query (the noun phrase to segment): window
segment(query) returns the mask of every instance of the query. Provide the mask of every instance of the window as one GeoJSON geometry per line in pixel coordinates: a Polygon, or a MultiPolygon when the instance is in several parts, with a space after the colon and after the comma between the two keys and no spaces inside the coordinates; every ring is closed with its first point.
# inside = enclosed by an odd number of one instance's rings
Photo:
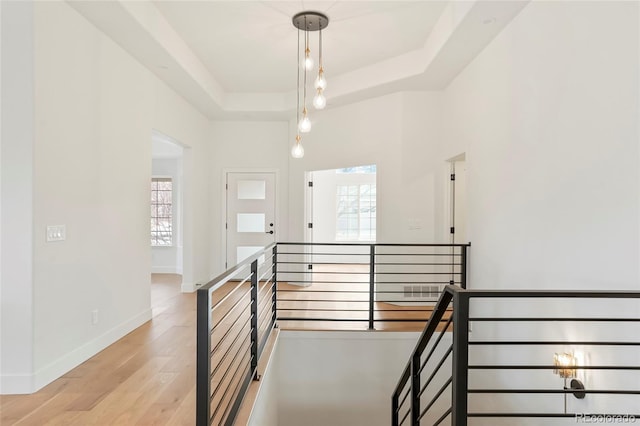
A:
{"type": "Polygon", "coordinates": [[[337,185],[337,207],[336,240],[350,241],[354,240],[363,241],[375,241],[376,237],[376,184],[358,184],[354,185],[337,185]]]}
{"type": "Polygon", "coordinates": [[[375,174],[377,170],[375,163],[374,165],[369,165],[349,167],[348,168],[336,169],[336,173],[339,174],[375,174]]]}
{"type": "Polygon", "coordinates": [[[172,246],[173,232],[172,223],[173,219],[172,208],[172,178],[152,178],[151,183],[151,246],[172,246]]]}

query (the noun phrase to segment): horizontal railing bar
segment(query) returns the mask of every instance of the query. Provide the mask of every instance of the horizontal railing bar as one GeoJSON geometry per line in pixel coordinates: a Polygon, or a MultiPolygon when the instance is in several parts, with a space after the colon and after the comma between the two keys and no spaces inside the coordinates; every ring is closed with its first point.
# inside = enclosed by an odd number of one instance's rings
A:
{"type": "MultiPolygon", "coordinates": [[[[327,252],[278,252],[278,255],[307,255],[311,256],[315,255],[320,256],[342,256],[346,255],[353,256],[370,256],[370,252],[364,253],[356,253],[334,252],[333,253],[327,252]]],[[[282,263],[279,259],[277,263],[282,263]]]]}
{"type": "MultiPolygon", "coordinates": [[[[308,290],[304,289],[296,290],[285,290],[277,289],[278,293],[319,293],[354,294],[367,294],[370,292],[366,291],[353,290],[347,291],[324,290],[308,290]]],[[[280,300],[282,299],[277,299],[280,300]]]]}
{"type": "Polygon", "coordinates": [[[448,276],[453,275],[460,275],[463,273],[461,272],[450,272],[452,271],[446,272],[377,272],[376,270],[375,274],[378,275],[444,275],[448,276]]]}
{"type": "Polygon", "coordinates": [[[258,295],[258,300],[261,300],[265,298],[271,298],[273,290],[273,285],[276,283],[271,283],[271,285],[267,286],[268,285],[264,285],[262,289],[259,290],[258,295]],[[269,294],[266,297],[265,294],[269,294]]]}
{"type": "Polygon", "coordinates": [[[425,409],[421,412],[418,418],[420,420],[435,403],[442,394],[451,383],[452,383],[453,379],[449,378],[432,399],[425,409]]]}
{"type": "MultiPolygon", "coordinates": [[[[419,374],[421,374],[426,365],[435,351],[439,344],[445,334],[445,332],[449,327],[453,320],[453,316],[451,314],[445,324],[443,328],[440,332],[438,337],[421,366],[419,370],[419,374]]],[[[441,317],[440,322],[441,322],[445,319],[441,317]]]]}
{"type": "MultiPolygon", "coordinates": [[[[243,316],[239,316],[229,329],[225,333],[221,339],[217,343],[213,350],[211,350],[209,354],[209,358],[211,359],[213,355],[217,352],[227,338],[230,333],[235,327],[237,322],[243,316]]],[[[250,315],[245,322],[239,329],[237,333],[234,338],[234,342],[238,336],[242,334],[242,330],[250,323],[252,315],[250,315]]]]}
{"type": "MultiPolygon", "coordinates": [[[[317,318],[295,317],[282,317],[278,316],[277,320],[280,321],[319,321],[342,322],[367,322],[369,318],[357,319],[348,319],[326,318],[317,318]]],[[[277,309],[280,311],[280,308],[277,309]]]]}
{"type": "MultiPolygon", "coordinates": [[[[488,370],[540,370],[557,369],[559,366],[551,365],[469,365],[467,369],[488,370]]],[[[572,366],[571,369],[584,370],[626,370],[624,371],[633,370],[640,370],[640,366],[615,366],[610,365],[606,366],[572,366]]]]}
{"type": "Polygon", "coordinates": [[[271,280],[273,276],[273,272],[271,267],[268,267],[261,276],[260,275],[257,281],[259,282],[266,281],[268,281],[267,282],[271,280]],[[263,280],[263,278],[268,274],[270,274],[270,276],[267,280],[263,280]]]}
{"type": "MultiPolygon", "coordinates": [[[[224,401],[229,390],[234,382],[240,368],[245,364],[245,367],[242,371],[241,377],[243,376],[248,367],[250,368],[252,356],[250,356],[246,364],[243,362],[247,356],[251,353],[249,345],[248,350],[243,356],[240,362],[237,366],[226,388],[216,406],[216,408],[212,414],[211,419],[215,418],[224,401]]],[[[223,418],[226,411],[226,407],[223,413],[223,418]]],[[[232,402],[230,401],[227,407],[227,409],[232,402]]],[[[213,401],[213,395],[212,398],[213,401]]]]}
{"type": "Polygon", "coordinates": [[[398,424],[398,426],[401,426],[404,422],[410,413],[411,410],[409,408],[403,417],[398,424]]]}
{"type": "MultiPolygon", "coordinates": [[[[369,281],[340,281],[308,280],[286,280],[286,283],[298,283],[321,284],[369,284],[369,281]]],[[[282,290],[278,289],[278,291],[300,291],[298,290],[282,290]]]]}
{"type": "Polygon", "coordinates": [[[362,246],[367,247],[371,246],[380,247],[464,247],[468,247],[472,244],[468,243],[464,244],[460,243],[453,244],[435,243],[429,243],[425,244],[419,243],[401,243],[397,244],[393,243],[365,243],[333,242],[324,243],[302,242],[278,242],[277,245],[290,246],[362,246]]]}
{"type": "MultiPolygon", "coordinates": [[[[211,333],[223,322],[232,314],[241,303],[249,294],[250,297],[251,289],[249,289],[246,293],[239,297],[235,304],[225,313],[219,321],[217,321],[215,325],[213,325],[211,329],[211,333]]],[[[245,305],[243,309],[244,310],[249,305],[245,305]]]]}
{"type": "MultiPolygon", "coordinates": [[[[411,285],[434,284],[448,285],[452,282],[450,281],[413,281],[409,282],[405,281],[382,281],[376,280],[376,284],[398,284],[411,285]]],[[[461,284],[461,282],[459,281],[454,281],[454,284],[461,284]]]]}
{"type": "MultiPolygon", "coordinates": [[[[234,357],[230,367],[236,364],[236,359],[241,360],[237,364],[235,372],[232,374],[230,382],[227,385],[227,391],[229,386],[232,381],[234,376],[237,372],[237,370],[242,363],[242,361],[250,352],[251,345],[249,340],[249,344],[247,347],[246,342],[241,346],[239,351],[236,352],[236,356],[242,348],[246,348],[242,358],[238,358],[234,357]]],[[[231,368],[226,369],[222,377],[218,382],[217,385],[213,391],[210,396],[210,402],[213,400],[221,386],[224,382],[227,376],[231,370],[231,368]]],[[[223,398],[218,402],[218,406],[221,403],[223,398]]]]}
{"type": "Polygon", "coordinates": [[[425,263],[403,262],[394,263],[382,262],[375,262],[376,265],[384,265],[407,266],[462,266],[462,263],[425,263]]]}
{"type": "Polygon", "coordinates": [[[640,346],[640,342],[615,342],[607,341],[603,342],[585,341],[468,341],[469,345],[474,345],[478,346],[487,345],[493,346],[500,345],[572,345],[582,345],[605,346],[640,346]]]}
{"type": "MultiPolygon", "coordinates": [[[[451,345],[443,355],[437,365],[433,370],[431,374],[425,383],[419,391],[418,395],[421,396],[439,371],[442,366],[452,353],[453,351],[453,345],[451,345]]],[[[450,377],[451,381],[453,379],[450,377]]]]}
{"type": "MultiPolygon", "coordinates": [[[[210,312],[212,312],[217,308],[223,304],[228,299],[240,288],[250,280],[250,277],[241,281],[229,292],[210,309],[210,312]]],[[[244,295],[240,297],[240,298],[244,297],[244,295]]]]}
{"type": "Polygon", "coordinates": [[[640,318],[584,318],[546,317],[537,318],[535,317],[513,317],[497,318],[484,317],[480,318],[469,318],[469,321],[486,322],[551,322],[549,321],[558,322],[636,322],[640,321],[640,318]]]}
{"type": "MultiPolygon", "coordinates": [[[[210,376],[210,380],[213,378],[231,350],[236,344],[239,338],[244,334],[245,338],[250,337],[250,333],[242,333],[246,326],[246,323],[240,330],[229,346],[216,366],[210,376]]],[[[239,347],[241,348],[244,343],[239,347]]],[[[250,326],[248,330],[250,331],[250,326]]]]}
{"type": "MultiPolygon", "coordinates": [[[[277,264],[302,264],[309,265],[307,264],[316,265],[369,265],[369,263],[367,262],[316,262],[312,261],[308,262],[294,261],[278,261],[277,264]]],[[[312,271],[310,272],[314,272],[316,271],[312,271]]],[[[340,254],[343,255],[345,254],[340,254]]]]}
{"type": "Polygon", "coordinates": [[[531,290],[466,290],[471,298],[588,298],[640,298],[640,292],[620,291],[579,291],[557,290],[541,290],[539,291],[531,290]]]}
{"type": "MultiPolygon", "coordinates": [[[[527,418],[574,418],[579,419],[579,415],[584,415],[584,413],[468,413],[467,417],[498,418],[512,418],[516,417],[527,418]]],[[[611,414],[598,413],[597,417],[611,417],[626,416],[630,418],[639,418],[640,414],[619,413],[611,414]]]]}
{"type": "Polygon", "coordinates": [[[370,273],[368,272],[349,272],[327,271],[322,271],[320,272],[311,270],[299,271],[290,271],[278,270],[277,272],[281,274],[304,274],[308,273],[317,274],[325,274],[332,275],[330,274],[343,275],[367,275],[370,273]]]}
{"type": "MultiPolygon", "coordinates": [[[[217,351],[220,346],[225,340],[227,336],[236,325],[236,324],[243,316],[246,312],[243,310],[236,318],[231,325],[223,335],[214,348],[210,351],[210,355],[212,355],[217,351]]],[[[245,309],[251,305],[251,300],[245,307],[245,309]]],[[[251,315],[248,316],[247,322],[251,320],[251,315]]],[[[246,324],[246,321],[244,325],[243,323],[243,328],[246,324]]],[[[212,333],[210,334],[213,334],[213,330],[212,333]]]]}
{"type": "Polygon", "coordinates": [[[227,420],[230,414],[229,410],[232,409],[233,405],[234,398],[236,398],[238,393],[241,388],[241,384],[249,379],[246,374],[250,372],[249,371],[251,366],[251,361],[245,367],[240,377],[245,377],[244,381],[243,379],[237,381],[235,388],[232,393],[232,398],[231,398],[227,407],[223,413],[221,420],[227,420]]]}
{"type": "MultiPolygon", "coordinates": [[[[577,391],[574,389],[569,388],[565,389],[468,389],[468,393],[487,394],[512,394],[510,393],[519,394],[572,394],[577,391]]],[[[599,394],[640,395],[640,390],[594,390],[580,389],[579,391],[582,393],[599,394]]]]}
{"type": "Polygon", "coordinates": [[[407,390],[404,395],[404,396],[398,404],[398,407],[396,412],[399,412],[407,398],[411,391],[411,386],[410,386],[406,388],[408,389],[407,390]]]}
{"type": "Polygon", "coordinates": [[[461,256],[461,253],[376,253],[376,257],[389,256],[461,256]]]}
{"type": "Polygon", "coordinates": [[[448,407],[450,408],[433,424],[433,426],[437,426],[444,421],[444,419],[452,413],[452,407],[448,407]]]}

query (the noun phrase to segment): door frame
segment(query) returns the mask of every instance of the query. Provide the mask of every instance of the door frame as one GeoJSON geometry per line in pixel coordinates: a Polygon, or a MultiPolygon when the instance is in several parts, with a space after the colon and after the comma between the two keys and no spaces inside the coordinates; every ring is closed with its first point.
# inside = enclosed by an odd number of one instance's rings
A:
{"type": "Polygon", "coordinates": [[[221,254],[220,261],[222,271],[227,271],[225,265],[227,257],[227,231],[226,227],[227,219],[227,175],[230,173],[273,173],[275,177],[274,206],[274,210],[276,229],[274,240],[277,241],[277,238],[280,233],[279,229],[280,225],[280,212],[279,208],[280,190],[279,179],[280,181],[279,169],[273,168],[222,168],[221,191],[221,212],[220,229],[222,234],[221,243],[221,254]]]}

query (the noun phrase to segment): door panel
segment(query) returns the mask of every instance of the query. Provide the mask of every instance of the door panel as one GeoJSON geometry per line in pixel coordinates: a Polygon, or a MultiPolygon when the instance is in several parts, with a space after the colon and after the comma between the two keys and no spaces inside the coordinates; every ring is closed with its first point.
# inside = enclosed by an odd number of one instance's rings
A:
{"type": "Polygon", "coordinates": [[[226,260],[226,267],[230,268],[275,241],[276,237],[275,208],[275,173],[230,173],[226,175],[227,183],[227,195],[226,230],[227,235],[226,260]]]}

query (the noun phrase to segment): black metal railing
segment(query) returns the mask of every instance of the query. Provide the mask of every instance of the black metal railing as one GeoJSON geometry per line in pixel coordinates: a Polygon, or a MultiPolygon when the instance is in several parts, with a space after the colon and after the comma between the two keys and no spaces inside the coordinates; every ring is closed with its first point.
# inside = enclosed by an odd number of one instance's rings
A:
{"type": "Polygon", "coordinates": [[[339,327],[343,329],[407,329],[407,324],[413,323],[416,330],[422,329],[445,285],[456,285],[466,289],[468,244],[369,244],[347,243],[277,243],[277,285],[278,323],[284,328],[332,328],[339,327]]]}
{"type": "Polygon", "coordinates": [[[613,422],[640,418],[640,340],[640,292],[504,291],[465,290],[454,286],[447,286],[438,302],[392,395],[392,425],[445,425],[466,426],[470,418],[490,424],[519,424],[527,419],[535,419],[537,425],[557,423],[562,418],[575,422],[613,422]],[[564,369],[552,363],[554,353],[569,353],[576,366],[564,369]],[[552,373],[568,369],[571,383],[552,373]]]}
{"type": "Polygon", "coordinates": [[[422,330],[445,284],[466,287],[468,245],[408,244],[347,244],[274,243],[197,290],[197,355],[196,422],[198,426],[233,424],[251,380],[257,378],[257,363],[276,320],[282,328],[317,329],[328,323],[333,330],[338,322],[345,328],[368,329],[401,327],[406,330],[408,324],[422,330]]]}
{"type": "Polygon", "coordinates": [[[258,361],[276,321],[275,267],[276,257],[275,243],[242,262],[211,281],[197,291],[197,336],[196,425],[233,425],[240,406],[252,379],[257,379],[257,369],[258,361]]]}

